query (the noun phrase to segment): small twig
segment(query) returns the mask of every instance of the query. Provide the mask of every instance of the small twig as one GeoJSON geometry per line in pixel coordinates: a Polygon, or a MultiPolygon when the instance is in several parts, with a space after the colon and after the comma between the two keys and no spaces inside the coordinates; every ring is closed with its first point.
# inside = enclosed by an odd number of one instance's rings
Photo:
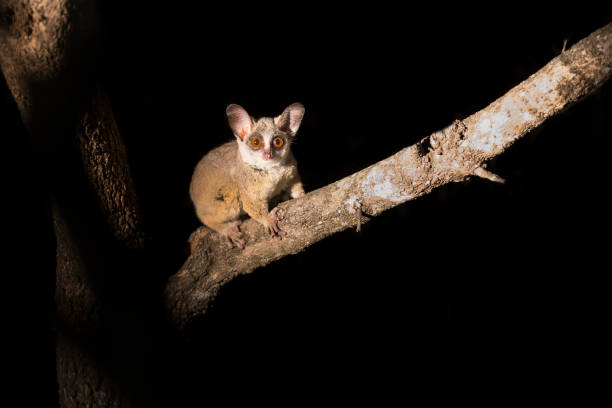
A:
{"type": "Polygon", "coordinates": [[[357,205],[357,217],[358,217],[357,221],[356,232],[360,232],[361,231],[362,219],[362,211],[361,206],[358,202],[357,205]]]}
{"type": "Polygon", "coordinates": [[[482,167],[477,167],[473,172],[473,174],[479,177],[487,179],[491,181],[503,184],[505,183],[505,179],[486,169],[482,167]]]}

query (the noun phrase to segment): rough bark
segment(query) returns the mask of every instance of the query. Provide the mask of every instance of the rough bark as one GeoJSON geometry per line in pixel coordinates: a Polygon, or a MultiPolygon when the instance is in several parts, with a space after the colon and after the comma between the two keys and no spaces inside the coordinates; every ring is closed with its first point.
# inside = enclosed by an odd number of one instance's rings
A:
{"type": "Polygon", "coordinates": [[[0,6],[0,65],[8,86],[19,109],[23,122],[31,137],[41,172],[36,188],[43,192],[50,190],[54,204],[53,213],[57,246],[56,268],[57,372],[61,407],[92,406],[110,407],[127,406],[132,403],[117,379],[123,367],[113,359],[116,350],[112,349],[113,327],[117,306],[110,288],[127,268],[114,261],[125,256],[125,248],[139,248],[144,240],[140,230],[140,218],[123,145],[116,127],[109,101],[95,84],[96,53],[99,48],[99,16],[94,2],[83,0],[48,0],[28,1],[6,0],[0,6]]]}
{"type": "Polygon", "coordinates": [[[76,128],[84,168],[91,186],[95,192],[102,212],[114,238],[127,248],[135,249],[144,247],[144,236],[141,218],[137,199],[133,185],[124,144],[116,124],[110,102],[101,87],[97,87],[92,96],[92,101],[89,107],[82,116],[76,128]]]}
{"type": "Polygon", "coordinates": [[[482,110],[431,135],[390,157],[344,179],[312,192],[301,198],[282,203],[279,207],[280,227],[287,232],[287,237],[281,241],[270,242],[260,225],[249,219],[242,227],[249,242],[244,250],[226,248],[219,236],[202,227],[191,236],[193,252],[179,271],[169,279],[165,294],[166,307],[175,322],[180,325],[188,323],[191,318],[203,314],[222,286],[241,274],[249,273],[285,256],[302,251],[310,245],[336,232],[357,226],[388,209],[428,193],[446,183],[462,181],[471,176],[478,176],[502,183],[501,178],[485,169],[487,161],[499,155],[520,138],[550,118],[599,88],[612,75],[612,22],[593,33],[551,61],[537,72],[482,110]]]}

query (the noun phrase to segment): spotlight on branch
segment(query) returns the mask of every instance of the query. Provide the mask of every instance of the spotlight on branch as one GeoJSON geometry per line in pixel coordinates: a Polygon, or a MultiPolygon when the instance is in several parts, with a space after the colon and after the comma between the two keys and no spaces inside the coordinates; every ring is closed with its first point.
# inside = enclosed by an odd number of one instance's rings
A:
{"type": "Polygon", "coordinates": [[[362,223],[388,209],[431,192],[438,187],[451,182],[460,182],[473,175],[503,184],[503,178],[485,169],[486,162],[502,153],[520,138],[550,118],[599,88],[612,75],[612,22],[563,52],[538,71],[485,108],[462,121],[458,121],[394,155],[348,177],[312,192],[301,198],[282,203],[279,207],[280,227],[287,232],[287,238],[277,242],[270,242],[262,228],[250,219],[243,224],[249,244],[244,250],[228,250],[216,234],[209,233],[203,228],[193,237],[194,251],[177,274],[170,278],[165,293],[166,306],[173,320],[179,325],[184,325],[193,317],[204,313],[222,286],[237,276],[251,272],[285,256],[302,251],[310,245],[336,232],[355,227],[360,228],[362,223]]]}

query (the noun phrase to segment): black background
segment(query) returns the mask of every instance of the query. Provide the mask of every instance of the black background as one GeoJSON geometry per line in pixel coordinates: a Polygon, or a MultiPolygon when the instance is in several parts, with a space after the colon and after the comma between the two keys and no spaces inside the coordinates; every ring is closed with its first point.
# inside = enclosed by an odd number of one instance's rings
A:
{"type": "MultiPolygon", "coordinates": [[[[307,192],[361,169],[482,108],[531,75],[562,50],[612,20],[611,6],[573,10],[560,6],[554,9],[409,8],[389,5],[351,4],[334,8],[312,4],[195,9],[188,5],[174,7],[106,2],[100,6],[104,21],[104,43],[99,69],[125,142],[151,245],[157,253],[156,268],[136,274],[143,294],[134,294],[134,302],[151,301],[152,314],[136,318],[146,321],[141,338],[145,373],[133,382],[145,388],[158,406],[185,406],[216,393],[225,398],[255,395],[276,398],[280,389],[292,391],[292,401],[329,399],[382,402],[388,398],[411,399],[406,390],[421,384],[434,385],[435,396],[492,389],[499,399],[520,398],[523,391],[555,393],[598,357],[595,349],[601,335],[606,302],[599,289],[605,272],[608,170],[605,149],[612,134],[611,83],[530,133],[488,166],[508,181],[504,186],[478,179],[448,186],[389,211],[364,226],[362,232],[346,231],[225,286],[207,316],[191,325],[182,338],[172,335],[160,312],[163,283],[185,260],[188,235],[199,225],[186,194],[194,165],[208,150],[232,138],[224,113],[228,103],[239,103],[254,117],[278,115],[288,104],[299,100],[307,109],[294,151],[307,192]],[[229,394],[219,384],[235,385],[229,394]]],[[[55,402],[53,281],[54,244],[44,198],[40,196],[23,128],[13,124],[17,139],[7,137],[5,187],[16,219],[23,220],[11,233],[18,250],[10,256],[26,266],[10,270],[7,336],[16,339],[25,382],[39,384],[39,395],[55,402]]],[[[4,84],[2,112],[6,123],[18,123],[18,113],[4,84]]]]}

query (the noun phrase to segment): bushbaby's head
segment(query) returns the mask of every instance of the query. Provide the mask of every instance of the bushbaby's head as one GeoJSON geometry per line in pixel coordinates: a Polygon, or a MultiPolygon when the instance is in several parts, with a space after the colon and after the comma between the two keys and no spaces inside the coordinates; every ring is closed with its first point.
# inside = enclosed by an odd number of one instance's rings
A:
{"type": "Polygon", "coordinates": [[[293,103],[285,109],[281,115],[273,118],[265,117],[258,119],[252,118],[243,107],[231,103],[226,110],[229,124],[238,141],[239,151],[244,162],[252,166],[260,168],[271,167],[283,163],[290,151],[290,145],[301,123],[305,109],[301,103],[293,103]]]}

